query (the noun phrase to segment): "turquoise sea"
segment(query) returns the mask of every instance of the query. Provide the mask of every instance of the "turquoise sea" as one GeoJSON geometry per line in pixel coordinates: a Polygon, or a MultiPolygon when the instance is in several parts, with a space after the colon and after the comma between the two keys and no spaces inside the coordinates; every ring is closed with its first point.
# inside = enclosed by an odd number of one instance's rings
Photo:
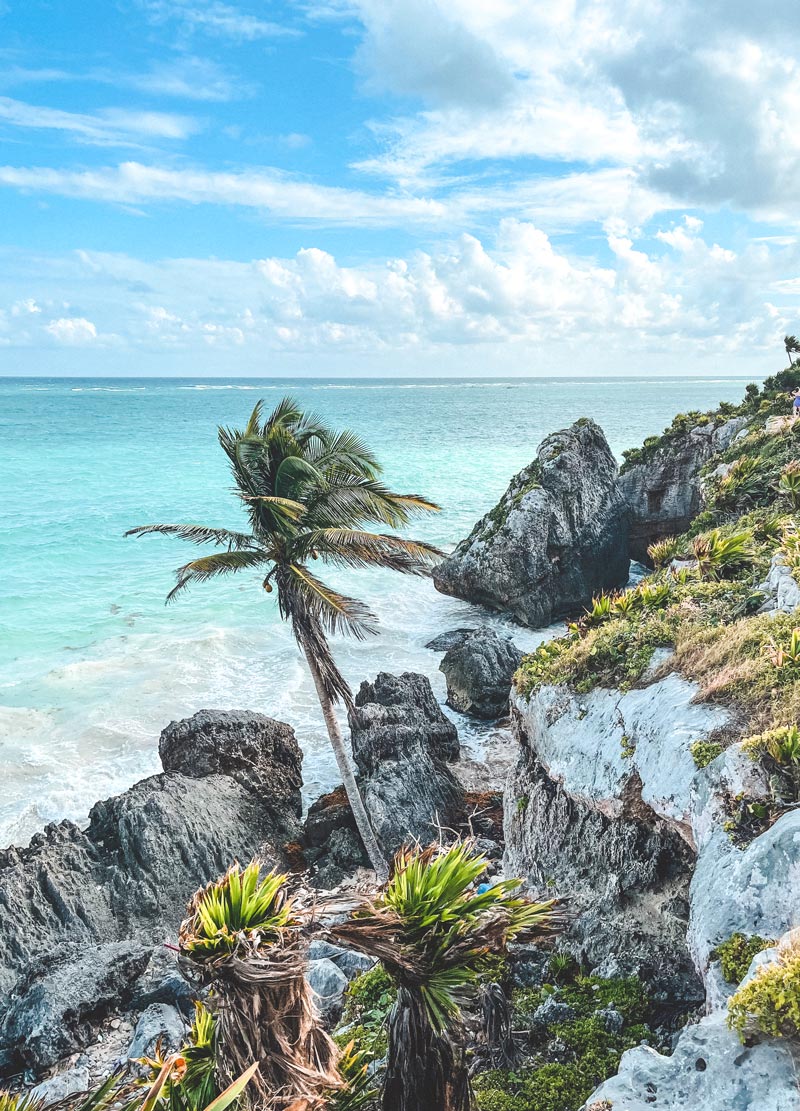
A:
{"type": "MultiPolygon", "coordinates": [[[[602,425],[616,454],[664,428],[675,413],[742,397],[744,379],[713,378],[420,380],[0,379],[0,752],[4,789],[0,798],[0,844],[22,843],[45,822],[62,817],[83,819],[92,803],[159,769],[156,738],[165,723],[204,707],[256,709],[292,723],[305,750],[306,795],[311,798],[335,782],[335,770],[307,674],[292,639],[255,578],[197,588],[169,609],[162,603],[174,570],[194,549],[164,538],[122,539],[127,527],[150,522],[199,522],[241,527],[240,515],[216,436],[218,423],[242,424],[259,396],[269,405],[287,392],[334,424],[350,426],[363,434],[384,462],[387,479],[400,490],[423,493],[443,505],[442,514],[418,524],[417,534],[450,548],[499,497],[512,474],[531,460],[542,436],[588,414],[602,425]]],[[[431,584],[382,573],[332,574],[330,578],[369,601],[381,620],[382,635],[363,645],[341,640],[336,647],[345,673],[354,685],[379,671],[424,670],[444,697],[437,657],[423,646],[436,633],[485,618],[470,606],[438,595],[431,584]]],[[[491,730],[462,723],[462,737],[478,754],[491,730]]],[[[517,631],[519,644],[531,647],[543,634],[517,631]]]]}

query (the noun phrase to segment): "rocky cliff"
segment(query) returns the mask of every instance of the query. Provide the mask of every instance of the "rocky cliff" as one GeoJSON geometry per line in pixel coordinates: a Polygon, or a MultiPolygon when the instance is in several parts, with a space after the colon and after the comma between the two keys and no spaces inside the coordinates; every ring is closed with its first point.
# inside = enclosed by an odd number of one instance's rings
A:
{"type": "Polygon", "coordinates": [[[627,507],[617,482],[617,465],[600,428],[587,418],[544,439],[533,462],[515,476],[497,506],[477,523],[470,535],[433,571],[436,589],[511,615],[523,624],[539,628],[586,605],[597,591],[622,584],[628,579],[627,507]]]}
{"type": "Polygon", "coordinates": [[[85,830],[67,821],[50,825],[25,848],[0,851],[0,990],[5,1002],[0,1023],[0,1071],[12,1072],[23,1066],[45,1066],[89,1042],[110,1010],[124,1004],[180,999],[180,977],[172,970],[163,943],[173,939],[191,893],[226,870],[232,860],[260,857],[273,864],[285,863],[284,845],[299,834],[301,754],[291,727],[255,713],[204,711],[166,728],[159,743],[164,772],[139,782],[123,794],[95,804],[85,830]]]}

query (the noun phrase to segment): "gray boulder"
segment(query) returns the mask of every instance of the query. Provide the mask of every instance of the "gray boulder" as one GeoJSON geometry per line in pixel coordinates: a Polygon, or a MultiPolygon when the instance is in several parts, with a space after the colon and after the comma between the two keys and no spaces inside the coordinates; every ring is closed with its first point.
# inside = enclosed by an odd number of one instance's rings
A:
{"type": "Polygon", "coordinates": [[[448,649],[439,665],[447,681],[447,702],[453,709],[486,720],[496,719],[507,711],[512,678],[522,659],[522,653],[509,638],[500,636],[488,626],[483,626],[471,632],[459,642],[448,649]]]}
{"type": "MultiPolygon", "coordinates": [[[[25,848],[0,851],[0,994],[11,1002],[0,1018],[0,1072],[13,1071],[19,1062],[36,1069],[87,1043],[101,1018],[129,1000],[134,977],[126,958],[117,974],[87,954],[111,953],[115,944],[131,944],[145,967],[155,944],[175,935],[192,892],[226,870],[233,860],[259,856],[276,866],[285,863],[284,845],[299,834],[301,752],[287,726],[248,713],[241,729],[236,714],[206,712],[166,730],[182,741],[163,745],[169,770],[141,781],[119,796],[95,804],[85,830],[70,822],[52,823],[25,848]],[[189,739],[199,718],[198,763],[192,768],[189,739]],[[42,976],[41,955],[47,954],[46,976],[33,987],[32,975],[42,976]],[[264,786],[275,780],[277,792],[264,795],[264,786]],[[216,751],[212,758],[208,749],[212,729],[216,751]],[[41,1029],[41,1035],[29,1036],[32,1028],[41,1029]],[[259,753],[259,722],[263,743],[259,753]]],[[[160,991],[164,1002],[170,990],[153,982],[147,990],[160,991]]]]}
{"type": "Polygon", "coordinates": [[[539,447],[536,460],[514,477],[498,505],[478,522],[470,534],[433,572],[434,585],[442,592],[510,614],[522,624],[538,628],[584,607],[599,590],[623,585],[628,580],[628,510],[617,481],[617,466],[601,429],[593,420],[581,419],[567,429],[548,436],[539,447]]]}
{"type": "Polygon", "coordinates": [[[700,471],[713,455],[728,448],[747,423],[745,417],[735,417],[718,426],[711,424],[695,426],[684,435],[672,438],[656,451],[652,458],[624,469],[618,481],[630,513],[630,556],[637,560],[647,560],[647,548],[654,540],[684,532],[702,507],[702,485],[700,471]]]}
{"type": "Polygon", "coordinates": [[[329,958],[324,957],[309,961],[306,975],[307,981],[312,990],[317,1005],[326,1025],[333,1026],[340,1019],[344,1006],[344,996],[348,983],[348,979],[344,972],[329,958]]]}
{"type": "Polygon", "coordinates": [[[458,646],[475,631],[475,628],[460,628],[444,632],[438,635],[426,643],[425,647],[435,652],[446,652],[450,649],[458,646]]]}
{"type": "Polygon", "coordinates": [[[138,1019],[133,1038],[128,1048],[127,1058],[136,1060],[144,1056],[152,1056],[157,1043],[160,1043],[161,1049],[165,1055],[179,1050],[185,1041],[188,1030],[188,1025],[179,1011],[168,1004],[158,1003],[149,1005],[138,1019]]]}
{"type": "Polygon", "coordinates": [[[46,1106],[60,1102],[71,1096],[86,1092],[91,1088],[92,1080],[89,1068],[86,1064],[77,1064],[72,1068],[61,1072],[49,1078],[36,1086],[31,1093],[32,1097],[46,1106]]]}
{"type": "Polygon", "coordinates": [[[374,682],[362,682],[349,717],[353,750],[365,805],[379,840],[387,854],[396,851],[404,842],[416,839],[426,844],[435,836],[437,824],[449,826],[459,819],[464,807],[463,792],[446,763],[455,759],[459,751],[457,730],[441,711],[426,677],[411,673],[396,676],[381,672],[374,682]]]}
{"type": "Polygon", "coordinates": [[[648,1046],[638,1046],[623,1054],[618,1074],[603,1083],[587,1100],[585,1108],[613,1106],[614,1111],[767,1111],[800,1111],[795,1054],[783,1041],[763,1041],[750,1046],[742,1045],[737,1035],[726,1027],[725,1013],[718,1013],[684,1029],[671,1056],[664,1056],[648,1046]]]}
{"type": "Polygon", "coordinates": [[[308,957],[310,961],[319,960],[325,958],[332,961],[345,975],[349,981],[371,969],[376,963],[374,959],[356,951],[338,946],[323,940],[313,940],[309,946],[308,957]]]}

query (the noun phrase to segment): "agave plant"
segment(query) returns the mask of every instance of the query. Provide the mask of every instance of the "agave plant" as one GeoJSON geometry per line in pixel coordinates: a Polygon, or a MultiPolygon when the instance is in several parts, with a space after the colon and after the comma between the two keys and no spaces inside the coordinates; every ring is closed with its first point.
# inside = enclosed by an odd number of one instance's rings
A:
{"type": "Polygon", "coordinates": [[[639,584],[637,590],[642,608],[648,610],[656,610],[661,609],[668,605],[671,599],[671,587],[669,581],[655,582],[645,581],[639,584]]]}
{"type": "Polygon", "coordinates": [[[628,589],[630,590],[621,591],[612,596],[612,611],[614,616],[626,617],[637,610],[640,606],[641,602],[641,594],[635,589],[628,589]]]}
{"type": "Polygon", "coordinates": [[[557,929],[561,916],[556,899],[536,904],[514,894],[521,882],[512,880],[476,885],[487,864],[470,840],[444,849],[435,843],[426,848],[403,848],[394,859],[391,878],[377,896],[363,901],[346,922],[331,929],[332,938],[381,960],[396,986],[397,994],[388,1022],[388,1055],[381,1099],[383,1111],[468,1111],[473,1103],[465,1059],[462,1007],[476,996],[479,976],[489,955],[503,953],[508,941],[522,933],[544,935],[557,929]]]}
{"type": "Polygon", "coordinates": [[[326,1105],[333,1111],[361,1111],[372,1106],[379,1093],[378,1085],[370,1069],[370,1059],[365,1051],[357,1049],[352,1041],[343,1047],[340,1053],[338,1065],[344,1087],[332,1093],[326,1105]]]}
{"type": "Polygon", "coordinates": [[[668,536],[655,541],[648,546],[647,550],[647,554],[656,569],[660,569],[678,556],[680,548],[680,542],[675,536],[668,536]]]}
{"type": "Polygon", "coordinates": [[[406,524],[414,514],[439,509],[424,497],[394,493],[380,479],[380,465],[359,437],[349,431],[335,432],[287,398],[264,420],[261,401],[256,405],[244,430],[219,428],[219,441],[231,467],[235,490],[249,518],[249,532],[191,524],[157,524],[132,528],[126,535],[157,533],[174,536],[197,545],[215,545],[224,549],[186,563],[176,571],[177,583],[167,596],[169,602],[191,584],[244,571],[256,571],[266,592],[276,591],[280,615],[289,622],[312,675],[325,723],[358,830],[368,855],[380,878],[386,876],[386,863],[367,816],[335,712],[337,701],[352,706],[352,694],[334,659],[328,639],[330,633],[345,633],[361,639],[377,631],[375,617],[361,601],[335,591],[309,569],[312,560],[348,568],[381,567],[408,574],[425,575],[441,553],[429,544],[363,528],[370,521],[393,528],[406,524]]]}
{"type": "Polygon", "coordinates": [[[745,531],[728,535],[724,535],[719,528],[713,528],[695,537],[693,543],[693,551],[701,578],[722,578],[726,572],[734,572],[751,561],[750,533],[745,531]]]}
{"type": "MultiPolygon", "coordinates": [[[[215,1023],[212,1013],[201,1001],[196,1001],[194,1018],[187,1043],[181,1049],[177,1059],[178,1062],[161,1089],[160,1101],[168,1103],[177,1111],[204,1111],[219,1094],[215,1073],[214,1038],[215,1023]]],[[[162,1052],[161,1040],[156,1043],[154,1057],[140,1057],[137,1062],[147,1070],[148,1081],[151,1085],[157,1080],[168,1058],[162,1052]]]]}
{"type": "Polygon", "coordinates": [[[713,504],[720,509],[732,510],[755,502],[767,492],[767,478],[765,470],[760,460],[751,456],[743,456],[732,463],[726,475],[716,481],[713,487],[713,504]]]}
{"type": "Polygon", "coordinates": [[[786,497],[793,509],[800,509],[800,461],[792,460],[782,470],[778,480],[778,488],[780,493],[786,497]]]}
{"type": "Polygon", "coordinates": [[[771,639],[763,646],[762,651],[769,661],[778,669],[800,663],[800,627],[795,627],[792,631],[788,642],[784,644],[771,639]]]}
{"type": "Polygon", "coordinates": [[[183,966],[203,983],[213,984],[214,1050],[217,1083],[221,1087],[244,1073],[249,1063],[255,1061],[259,1069],[248,1092],[248,1104],[256,1111],[282,1111],[290,1105],[300,1111],[315,1109],[326,1091],[340,1087],[336,1047],[322,1028],[305,977],[306,951],[300,931],[304,916],[287,893],[286,876],[272,872],[262,875],[258,862],[252,862],[243,870],[235,863],[222,878],[195,893],[178,936],[183,966]]]}
{"type": "Polygon", "coordinates": [[[586,614],[582,620],[586,626],[590,626],[599,624],[610,618],[613,613],[613,599],[611,595],[603,593],[598,596],[593,597],[591,608],[586,610],[586,614]]]}

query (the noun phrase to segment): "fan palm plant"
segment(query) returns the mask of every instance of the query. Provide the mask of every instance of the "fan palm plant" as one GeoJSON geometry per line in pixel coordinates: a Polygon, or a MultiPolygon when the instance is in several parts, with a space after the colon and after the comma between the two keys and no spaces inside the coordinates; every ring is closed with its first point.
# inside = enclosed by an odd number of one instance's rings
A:
{"type": "Polygon", "coordinates": [[[336,1047],[322,1028],[305,975],[306,951],[300,931],[304,915],[286,892],[286,876],[271,872],[262,876],[257,861],[242,870],[237,863],[221,879],[196,892],[189,906],[189,915],[180,927],[179,946],[183,967],[203,983],[213,985],[214,1055],[217,1084],[223,1086],[243,1074],[252,1061],[259,1065],[248,1092],[248,1105],[256,1111],[284,1111],[289,1107],[307,1111],[317,1107],[326,1092],[340,1086],[336,1047]]]}
{"type": "Polygon", "coordinates": [[[475,997],[480,974],[489,956],[504,952],[508,941],[521,933],[544,934],[556,929],[560,916],[556,899],[536,904],[513,894],[521,881],[508,880],[492,885],[475,886],[488,863],[468,840],[444,850],[437,843],[425,848],[404,848],[395,856],[391,878],[378,895],[367,899],[351,913],[349,920],[332,928],[331,937],[380,960],[396,985],[396,999],[388,1019],[388,1054],[382,1094],[383,1111],[467,1111],[473,1105],[464,1052],[463,1005],[475,997]]]}
{"type": "Polygon", "coordinates": [[[219,428],[219,441],[232,469],[236,495],[242,500],[249,520],[250,532],[195,525],[156,524],[130,529],[126,536],[161,532],[199,545],[214,544],[226,549],[193,560],[176,570],[177,582],[166,598],[170,601],[191,584],[242,571],[258,571],[266,592],[276,590],[280,615],[291,623],[293,634],[307,661],[356,824],[373,867],[385,879],[386,863],[367,817],[335,712],[337,701],[351,707],[353,695],[335,662],[327,636],[332,633],[346,633],[361,639],[377,631],[375,617],[362,602],[332,589],[309,569],[309,562],[318,559],[343,568],[381,567],[412,575],[425,575],[441,553],[431,545],[389,533],[369,531],[362,526],[373,522],[394,528],[405,525],[414,514],[438,510],[438,506],[420,496],[394,493],[380,479],[380,465],[359,437],[348,431],[335,432],[286,397],[265,420],[259,401],[243,430],[219,428]]]}

